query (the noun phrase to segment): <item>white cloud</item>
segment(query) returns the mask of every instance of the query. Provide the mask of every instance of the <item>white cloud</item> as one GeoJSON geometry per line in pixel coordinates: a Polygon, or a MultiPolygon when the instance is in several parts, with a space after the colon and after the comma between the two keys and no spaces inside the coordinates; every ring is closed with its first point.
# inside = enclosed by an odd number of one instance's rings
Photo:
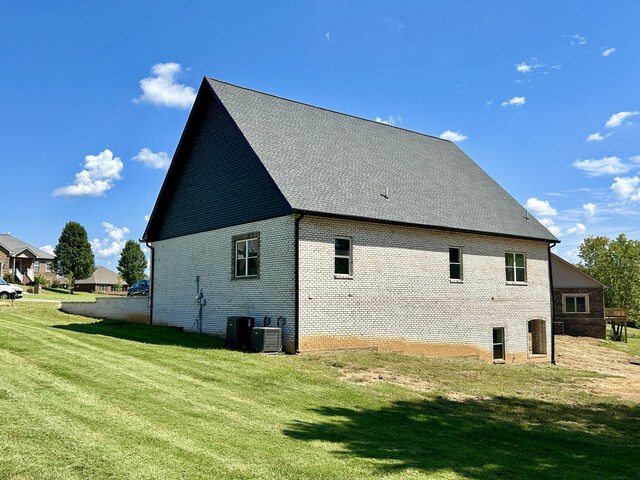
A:
{"type": "Polygon", "coordinates": [[[588,142],[599,141],[597,142],[602,141],[612,135],[612,131],[603,136],[600,132],[596,132],[587,136],[586,141],[588,142]]]}
{"type": "Polygon", "coordinates": [[[131,231],[126,227],[117,227],[110,223],[106,222],[101,222],[107,236],[101,240],[96,238],[90,241],[91,246],[94,253],[97,257],[109,257],[120,253],[124,247],[125,239],[126,235],[131,231]]]}
{"type": "Polygon", "coordinates": [[[144,217],[144,221],[147,222],[150,220],[150,215],[145,215],[144,217]]]}
{"type": "Polygon", "coordinates": [[[565,252],[563,256],[564,259],[567,260],[572,263],[577,263],[580,259],[579,254],[580,252],[579,247],[575,247],[577,248],[570,249],[565,252]]]}
{"type": "Polygon", "coordinates": [[[591,220],[595,215],[595,214],[597,207],[595,204],[591,203],[585,203],[587,204],[583,204],[583,215],[586,219],[591,220]]]}
{"type": "Polygon", "coordinates": [[[329,42],[331,39],[331,32],[326,32],[325,35],[326,38],[329,42]]]}
{"type": "Polygon", "coordinates": [[[101,241],[96,238],[92,240],[91,239],[90,244],[95,256],[100,257],[109,257],[113,255],[119,254],[122,250],[124,246],[123,242],[112,241],[106,240],[101,241]]]}
{"type": "MultiPolygon", "coordinates": [[[[525,74],[532,74],[536,72],[544,74],[548,74],[550,70],[560,69],[563,66],[559,65],[549,65],[540,61],[537,58],[533,57],[527,62],[522,62],[514,66],[517,72],[525,74]]],[[[516,83],[523,83],[517,80],[516,83]]]]}
{"type": "Polygon", "coordinates": [[[125,227],[115,227],[114,225],[107,222],[102,222],[102,226],[104,227],[108,237],[114,240],[120,241],[124,238],[126,234],[130,232],[129,228],[125,227]]]}
{"type": "Polygon", "coordinates": [[[180,64],[171,62],[172,63],[160,63],[153,66],[151,71],[156,77],[148,77],[140,80],[140,86],[144,94],[133,100],[135,103],[146,102],[164,106],[182,108],[190,108],[195,100],[196,93],[193,87],[175,83],[175,79],[181,72],[181,68],[180,64]]]}
{"type": "Polygon", "coordinates": [[[623,163],[621,159],[615,156],[610,157],[604,157],[601,159],[595,160],[597,159],[576,160],[573,164],[574,167],[584,171],[589,176],[613,175],[627,172],[629,170],[629,166],[623,163]]]}
{"type": "Polygon", "coordinates": [[[40,247],[39,247],[40,249],[50,254],[50,255],[54,255],[54,247],[48,244],[40,247]]]}
{"type": "Polygon", "coordinates": [[[454,142],[459,142],[463,141],[468,138],[467,137],[467,136],[460,133],[459,131],[455,132],[451,131],[452,130],[447,130],[440,135],[440,138],[454,142]]]}
{"type": "Polygon", "coordinates": [[[612,128],[620,126],[623,121],[628,118],[634,116],[639,115],[640,111],[634,111],[630,112],[626,111],[622,111],[612,115],[607,121],[604,128],[612,128]]]}
{"type": "Polygon", "coordinates": [[[633,163],[640,164],[640,155],[635,155],[631,157],[629,157],[629,160],[633,163]]]}
{"type": "Polygon", "coordinates": [[[75,181],[70,185],[55,189],[52,193],[53,196],[85,197],[93,197],[104,196],[105,192],[113,187],[113,182],[121,178],[120,173],[123,167],[123,163],[119,157],[114,157],[112,152],[108,148],[97,155],[87,155],[85,158],[84,169],[75,175],[75,181]]]}
{"type": "Polygon", "coordinates": [[[512,106],[520,106],[525,104],[526,102],[525,97],[523,97],[515,96],[510,99],[506,101],[502,102],[501,106],[503,107],[512,106]]]}
{"type": "Polygon", "coordinates": [[[561,236],[562,231],[560,227],[557,226],[553,220],[546,218],[542,218],[541,220],[540,218],[540,223],[546,227],[553,235],[557,237],[561,236]]]}
{"type": "Polygon", "coordinates": [[[640,189],[636,189],[640,183],[640,178],[636,176],[634,177],[615,177],[614,182],[610,187],[618,199],[623,200],[632,200],[632,201],[640,199],[640,189]]]}
{"type": "Polygon", "coordinates": [[[587,39],[583,36],[577,33],[570,36],[571,40],[571,46],[579,45],[581,46],[587,44],[587,39]]]}
{"type": "Polygon", "coordinates": [[[584,224],[580,223],[576,223],[574,227],[571,227],[566,230],[566,235],[576,235],[584,233],[586,231],[586,227],[584,224]]]}
{"type": "Polygon", "coordinates": [[[544,201],[533,197],[528,199],[524,207],[529,211],[535,216],[554,216],[558,214],[557,210],[550,206],[549,201],[544,201]]]}
{"type": "Polygon", "coordinates": [[[138,161],[142,163],[147,167],[157,169],[166,169],[169,167],[171,160],[166,152],[161,152],[153,153],[150,149],[146,148],[142,148],[138,154],[131,159],[138,161]]]}
{"type": "Polygon", "coordinates": [[[376,122],[385,124],[390,125],[394,125],[402,123],[402,117],[398,116],[390,115],[390,116],[385,119],[384,119],[380,117],[376,117],[375,120],[376,122]]]}
{"type": "Polygon", "coordinates": [[[603,46],[602,52],[601,52],[603,56],[607,57],[614,53],[616,50],[617,49],[612,47],[608,48],[604,48],[603,46]]]}

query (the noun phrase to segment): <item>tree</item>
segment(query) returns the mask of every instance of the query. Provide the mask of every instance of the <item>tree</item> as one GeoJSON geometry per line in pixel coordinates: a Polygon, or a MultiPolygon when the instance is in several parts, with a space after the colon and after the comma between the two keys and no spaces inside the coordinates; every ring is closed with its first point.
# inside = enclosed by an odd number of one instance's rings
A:
{"type": "Polygon", "coordinates": [[[612,308],[623,308],[627,310],[627,317],[633,321],[637,321],[640,316],[640,241],[628,239],[625,234],[621,234],[614,240],[602,236],[585,238],[581,244],[579,256],[583,260],[577,266],[609,287],[605,291],[605,305],[612,308]]]}
{"type": "Polygon", "coordinates": [[[54,254],[56,258],[56,268],[58,273],[66,277],[68,281],[72,292],[77,280],[89,277],[95,271],[95,259],[87,235],[85,228],[77,222],[70,221],[65,225],[59,238],[58,243],[54,250],[54,254]]]}
{"type": "Polygon", "coordinates": [[[124,279],[126,283],[130,286],[142,279],[145,278],[145,270],[147,266],[147,260],[139,244],[133,240],[127,240],[123,249],[119,260],[117,269],[124,279]]]}

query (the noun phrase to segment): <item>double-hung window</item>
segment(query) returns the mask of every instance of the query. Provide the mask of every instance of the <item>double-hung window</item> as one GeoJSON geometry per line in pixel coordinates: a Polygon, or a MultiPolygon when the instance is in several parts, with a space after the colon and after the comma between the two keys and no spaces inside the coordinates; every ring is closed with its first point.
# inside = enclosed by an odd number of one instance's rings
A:
{"type": "Polygon", "coordinates": [[[45,264],[45,272],[51,272],[53,267],[53,262],[51,261],[47,261],[45,264]]]}
{"type": "Polygon", "coordinates": [[[506,282],[526,283],[526,257],[524,253],[519,253],[507,252],[505,256],[506,282]]]}
{"type": "Polygon", "coordinates": [[[563,313],[589,313],[589,298],[587,294],[563,294],[563,313]]]}
{"type": "Polygon", "coordinates": [[[259,273],[259,234],[252,234],[234,237],[234,278],[245,278],[258,277],[259,273]]]}
{"type": "Polygon", "coordinates": [[[449,261],[450,279],[456,281],[462,281],[462,253],[461,248],[457,247],[449,247],[449,261]]]}
{"type": "Polygon", "coordinates": [[[34,260],[34,269],[33,267],[34,273],[40,273],[40,261],[38,260],[34,260]]]}
{"type": "Polygon", "coordinates": [[[352,243],[351,238],[345,237],[335,237],[334,242],[334,273],[337,275],[343,275],[352,276],[352,243]]]}

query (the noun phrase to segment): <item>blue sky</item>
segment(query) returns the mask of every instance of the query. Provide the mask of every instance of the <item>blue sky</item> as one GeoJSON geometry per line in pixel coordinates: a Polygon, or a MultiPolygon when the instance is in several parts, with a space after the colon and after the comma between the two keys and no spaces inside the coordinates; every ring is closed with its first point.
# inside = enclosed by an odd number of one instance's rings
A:
{"type": "Polygon", "coordinates": [[[54,246],[65,223],[71,219],[85,225],[99,264],[114,268],[125,240],[140,238],[185,123],[194,94],[204,75],[269,93],[436,136],[450,138],[563,241],[555,251],[574,262],[577,249],[584,236],[625,234],[640,239],[640,47],[636,30],[640,2],[514,1],[468,2],[303,1],[263,2],[174,1],[134,2],[11,2],[4,5],[0,25],[0,161],[3,167],[4,205],[0,219],[0,229],[39,247],[54,246]]]}

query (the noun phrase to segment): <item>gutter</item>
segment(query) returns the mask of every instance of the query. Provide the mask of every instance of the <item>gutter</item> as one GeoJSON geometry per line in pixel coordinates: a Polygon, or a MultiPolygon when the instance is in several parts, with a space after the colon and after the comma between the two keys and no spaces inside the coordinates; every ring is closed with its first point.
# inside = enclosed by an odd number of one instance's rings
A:
{"type": "Polygon", "coordinates": [[[554,366],[556,364],[555,351],[555,303],[553,287],[552,265],[551,256],[551,249],[556,246],[557,242],[549,243],[548,252],[548,263],[549,277],[551,305],[551,362],[554,366]]]}
{"type": "Polygon", "coordinates": [[[154,296],[153,292],[155,283],[154,280],[155,265],[154,264],[155,259],[154,248],[149,242],[145,241],[146,246],[150,249],[151,254],[150,277],[149,304],[149,324],[153,326],[153,302],[154,296]]]}
{"type": "Polygon", "coordinates": [[[294,307],[295,313],[294,326],[295,330],[294,335],[294,350],[296,354],[300,354],[299,347],[299,333],[300,311],[300,302],[299,298],[300,292],[300,267],[299,252],[300,222],[305,215],[301,214],[295,219],[295,237],[294,254],[295,258],[294,267],[295,284],[294,289],[294,307]]]}

